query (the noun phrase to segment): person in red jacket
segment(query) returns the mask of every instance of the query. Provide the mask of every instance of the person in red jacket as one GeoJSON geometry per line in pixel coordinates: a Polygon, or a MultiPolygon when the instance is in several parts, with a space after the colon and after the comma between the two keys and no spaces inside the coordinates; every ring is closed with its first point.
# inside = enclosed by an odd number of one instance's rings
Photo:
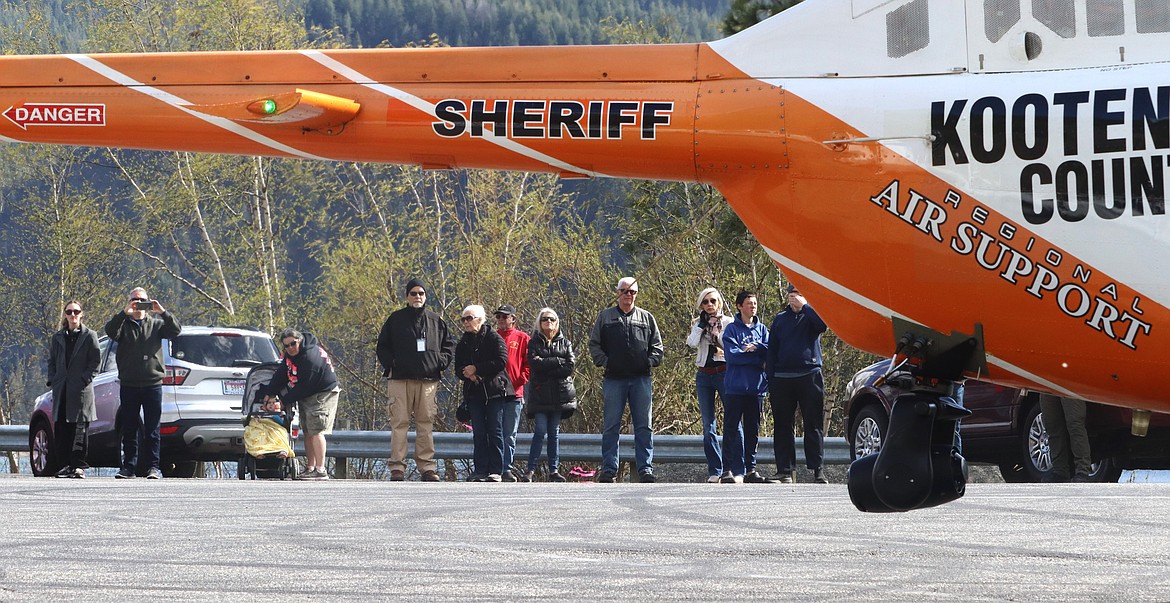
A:
{"type": "Polygon", "coordinates": [[[528,382],[530,371],[528,363],[528,347],[531,336],[522,330],[515,328],[516,320],[515,308],[511,305],[506,304],[499,307],[495,312],[497,332],[505,341],[508,351],[508,358],[506,366],[506,372],[514,387],[515,396],[504,402],[503,439],[503,481],[513,482],[519,480],[520,472],[513,467],[517,433],[524,403],[524,386],[528,382]]]}

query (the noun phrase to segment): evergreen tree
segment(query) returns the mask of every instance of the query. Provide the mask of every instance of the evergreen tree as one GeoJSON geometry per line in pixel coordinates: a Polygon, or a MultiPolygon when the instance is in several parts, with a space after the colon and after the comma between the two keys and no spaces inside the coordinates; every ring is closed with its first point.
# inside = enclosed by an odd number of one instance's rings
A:
{"type": "Polygon", "coordinates": [[[733,0],[730,8],[722,23],[722,33],[729,35],[734,34],[760,22],[799,3],[803,0],[733,0]]]}

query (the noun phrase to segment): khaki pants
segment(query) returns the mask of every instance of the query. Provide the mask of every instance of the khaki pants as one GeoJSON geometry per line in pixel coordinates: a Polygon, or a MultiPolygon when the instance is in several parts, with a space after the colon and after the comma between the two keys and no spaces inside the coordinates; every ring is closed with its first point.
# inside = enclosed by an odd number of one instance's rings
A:
{"type": "Polygon", "coordinates": [[[439,382],[420,380],[389,380],[387,388],[390,421],[392,433],[391,450],[391,457],[388,464],[390,469],[405,471],[408,448],[407,436],[412,415],[416,424],[415,457],[417,467],[420,473],[438,470],[434,459],[433,424],[437,411],[436,396],[439,382]]]}

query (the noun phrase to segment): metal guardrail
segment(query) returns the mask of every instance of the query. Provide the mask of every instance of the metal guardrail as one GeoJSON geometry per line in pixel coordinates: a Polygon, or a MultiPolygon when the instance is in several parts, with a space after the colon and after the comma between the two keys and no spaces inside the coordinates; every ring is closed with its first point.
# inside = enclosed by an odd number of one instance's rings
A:
{"type": "MultiPolygon", "coordinates": [[[[328,456],[338,459],[359,458],[389,458],[391,435],[388,431],[336,431],[327,436],[328,456]]],[[[659,435],[654,437],[654,461],[658,463],[705,463],[702,435],[659,435]]],[[[601,462],[601,434],[562,433],[559,437],[559,455],[566,460],[601,462]]],[[[436,458],[453,459],[470,459],[473,445],[471,433],[435,432],[434,437],[436,458]]],[[[28,452],[28,426],[0,425],[0,452],[28,452]]],[[[848,444],[844,438],[825,438],[825,464],[848,464],[850,460],[848,444]]],[[[757,457],[758,464],[774,464],[773,438],[760,438],[757,457]]],[[[517,438],[518,457],[524,457],[531,446],[532,433],[518,433],[517,438]]],[[[632,435],[624,434],[619,437],[624,459],[632,459],[634,440],[632,435]]],[[[797,437],[797,465],[804,464],[802,439],[797,437]]],[[[415,432],[408,432],[408,444],[413,449],[415,432]]],[[[303,452],[303,440],[298,439],[295,446],[299,454],[303,452]]]]}

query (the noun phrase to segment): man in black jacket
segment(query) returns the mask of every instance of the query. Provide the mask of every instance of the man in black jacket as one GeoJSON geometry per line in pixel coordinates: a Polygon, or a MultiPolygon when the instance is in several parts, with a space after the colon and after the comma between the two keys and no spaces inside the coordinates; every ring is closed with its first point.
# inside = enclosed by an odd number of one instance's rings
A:
{"type": "Polygon", "coordinates": [[[617,284],[617,304],[601,311],[591,331],[589,345],[592,359],[596,366],[604,368],[603,403],[602,468],[597,480],[602,483],[613,483],[617,475],[619,463],[619,442],[622,418],[628,401],[635,442],[635,459],[640,483],[656,482],[652,467],[653,452],[651,368],[661,365],[664,349],[656,321],[651,313],[634,305],[639,286],[634,277],[623,277],[617,284]]]}
{"type": "Polygon", "coordinates": [[[416,425],[415,460],[423,481],[440,481],[434,457],[433,424],[437,411],[436,395],[442,372],[448,368],[453,360],[455,344],[443,319],[436,313],[425,309],[426,285],[419,279],[410,279],[405,288],[407,306],[391,314],[384,324],[378,338],[377,355],[388,381],[387,391],[392,434],[390,466],[392,481],[403,481],[405,477],[407,448],[407,434],[412,416],[416,425]]]}
{"type": "Polygon", "coordinates": [[[122,464],[115,477],[121,479],[134,478],[138,472],[150,479],[160,479],[162,475],[159,468],[161,446],[160,427],[163,379],[165,372],[161,340],[177,337],[181,331],[181,326],[174,316],[165,310],[157,300],[151,300],[144,288],[139,287],[131,291],[126,308],[110,319],[104,329],[109,338],[117,343],[116,357],[120,384],[120,403],[117,420],[122,434],[122,464]],[[139,454],[140,444],[143,448],[141,459],[139,454]]]}
{"type": "Polygon", "coordinates": [[[331,433],[341,390],[330,359],[326,351],[318,345],[314,337],[292,329],[285,329],[281,334],[280,338],[284,351],[282,358],[284,369],[275,372],[271,381],[264,389],[266,403],[272,402],[277,396],[284,404],[297,404],[301,429],[304,433],[306,456],[306,469],[298,478],[304,480],[328,480],[325,461],[327,443],[325,436],[331,433]]]}

